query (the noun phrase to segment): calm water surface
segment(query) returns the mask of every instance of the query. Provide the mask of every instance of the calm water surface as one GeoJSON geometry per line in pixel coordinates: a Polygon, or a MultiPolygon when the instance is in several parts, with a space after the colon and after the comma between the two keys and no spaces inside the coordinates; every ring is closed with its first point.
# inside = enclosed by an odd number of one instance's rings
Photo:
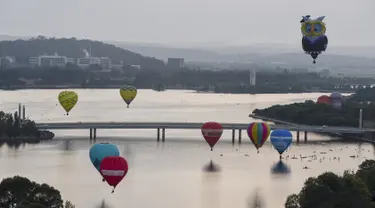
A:
{"type": "MultiPolygon", "coordinates": [[[[315,176],[325,171],[340,173],[347,169],[355,170],[362,160],[374,158],[374,147],[366,144],[346,144],[328,141],[333,138],[309,133],[309,144],[294,144],[285,154],[284,164],[290,172],[276,175],[274,165],[279,161],[277,152],[267,142],[258,155],[245,134],[243,145],[230,145],[231,132],[224,132],[222,141],[217,144],[214,152],[210,152],[207,144],[201,141],[200,130],[189,131],[167,130],[167,143],[155,143],[156,130],[98,130],[98,141],[109,141],[118,145],[122,155],[129,161],[130,172],[112,195],[110,186],[102,182],[99,174],[89,161],[88,152],[91,145],[87,139],[88,131],[58,131],[56,140],[35,145],[22,145],[17,148],[4,144],[0,148],[0,176],[5,177],[19,175],[25,176],[33,180],[50,184],[60,190],[64,198],[72,201],[80,208],[93,208],[103,199],[115,208],[129,207],[140,208],[158,207],[169,208],[227,208],[231,207],[242,208],[249,207],[249,203],[257,189],[267,208],[281,208],[288,194],[299,191],[307,176],[315,176]],[[211,159],[222,169],[220,173],[206,173],[202,169],[211,159]],[[309,157],[300,160],[300,155],[305,156],[316,155],[316,159],[309,157]],[[297,159],[291,159],[294,155],[297,159]]],[[[140,90],[137,97],[128,110],[119,96],[118,90],[75,90],[79,95],[79,102],[67,117],[57,102],[58,90],[24,90],[20,91],[0,91],[1,111],[16,111],[19,101],[26,105],[27,116],[38,122],[117,121],[127,121],[202,122],[210,120],[221,122],[232,122],[241,123],[254,121],[247,117],[255,108],[265,108],[275,104],[284,104],[312,99],[314,100],[322,94],[245,95],[213,94],[194,93],[186,91],[173,91],[157,92],[146,90],[140,90]]]]}

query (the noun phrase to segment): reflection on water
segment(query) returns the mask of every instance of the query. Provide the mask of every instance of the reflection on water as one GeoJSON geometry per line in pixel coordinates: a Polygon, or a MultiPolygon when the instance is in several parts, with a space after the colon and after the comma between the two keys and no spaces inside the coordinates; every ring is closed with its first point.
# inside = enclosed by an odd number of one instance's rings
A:
{"type": "Polygon", "coordinates": [[[285,163],[281,160],[280,160],[274,164],[271,168],[271,174],[277,176],[285,176],[289,175],[291,171],[287,164],[285,163]]]}
{"type": "Polygon", "coordinates": [[[253,194],[249,196],[247,204],[247,208],[265,208],[265,204],[264,197],[262,196],[259,188],[256,188],[253,194]]]}
{"type": "Polygon", "coordinates": [[[220,166],[219,165],[214,163],[213,160],[210,160],[209,163],[203,166],[203,171],[206,172],[212,173],[215,172],[220,172],[221,170],[220,166]]]}

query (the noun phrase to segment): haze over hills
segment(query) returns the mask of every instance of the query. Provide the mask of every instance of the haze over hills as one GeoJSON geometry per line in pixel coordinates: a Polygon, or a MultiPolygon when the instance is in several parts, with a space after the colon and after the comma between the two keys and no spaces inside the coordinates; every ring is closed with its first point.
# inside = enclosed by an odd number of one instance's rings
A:
{"type": "MultiPolygon", "coordinates": [[[[186,62],[210,62],[219,63],[228,62],[251,63],[255,63],[259,65],[275,67],[275,65],[287,67],[307,67],[312,68],[319,67],[357,69],[365,69],[365,71],[375,69],[375,46],[329,46],[326,52],[319,56],[316,65],[312,65],[311,57],[303,53],[299,45],[292,45],[276,43],[257,43],[246,46],[234,46],[217,43],[217,45],[211,43],[179,47],[167,45],[151,43],[138,43],[114,41],[103,41],[133,52],[139,53],[144,56],[154,57],[159,59],[166,60],[171,57],[179,57],[184,58],[186,62]]],[[[16,37],[5,35],[0,35],[0,40],[12,40],[20,38],[27,39],[27,37],[16,37]]]]}

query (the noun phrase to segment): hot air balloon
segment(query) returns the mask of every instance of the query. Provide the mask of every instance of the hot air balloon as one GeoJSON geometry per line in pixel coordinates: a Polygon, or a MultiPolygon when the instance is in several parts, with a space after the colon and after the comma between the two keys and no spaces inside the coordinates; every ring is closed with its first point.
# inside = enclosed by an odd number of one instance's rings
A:
{"type": "Polygon", "coordinates": [[[201,130],[202,134],[206,141],[209,145],[211,147],[211,151],[213,151],[213,148],[217,142],[218,142],[223,132],[223,129],[221,124],[216,122],[207,122],[202,125],[201,130]]]}
{"type": "Polygon", "coordinates": [[[332,106],[337,109],[341,109],[343,101],[343,97],[341,93],[337,92],[334,92],[330,95],[332,106]]]}
{"type": "Polygon", "coordinates": [[[317,59],[318,55],[325,51],[327,47],[328,43],[328,39],[326,35],[325,34],[326,30],[326,26],[323,20],[326,16],[322,16],[315,19],[310,19],[310,15],[303,16],[303,19],[300,21],[301,25],[301,31],[303,35],[302,40],[302,47],[306,54],[310,54],[313,59],[313,63],[315,64],[316,63],[315,59],[317,59]]]}
{"type": "Polygon", "coordinates": [[[100,172],[105,180],[109,185],[114,187],[112,193],[113,193],[116,186],[120,183],[127,173],[128,171],[128,164],[126,160],[122,157],[118,156],[108,156],[103,159],[100,165],[100,172]]]}
{"type": "Polygon", "coordinates": [[[280,160],[281,158],[281,154],[289,147],[292,142],[292,134],[290,131],[282,129],[278,129],[271,132],[270,139],[273,146],[279,153],[280,155],[280,160]]]}
{"type": "Polygon", "coordinates": [[[90,159],[95,168],[100,172],[100,165],[102,161],[105,157],[112,156],[118,156],[120,155],[118,147],[116,145],[107,143],[102,143],[98,144],[94,144],[91,148],[89,152],[90,159]]]}
{"type": "Polygon", "coordinates": [[[129,86],[125,86],[120,89],[120,95],[127,105],[127,108],[129,108],[130,103],[133,101],[137,94],[137,89],[135,87],[129,86]]]}
{"type": "Polygon", "coordinates": [[[68,116],[69,114],[69,113],[74,106],[75,106],[78,101],[78,94],[73,91],[63,91],[59,93],[58,98],[60,104],[64,109],[66,112],[68,116]]]}
{"type": "Polygon", "coordinates": [[[316,103],[318,104],[322,104],[331,105],[331,99],[330,97],[326,95],[323,95],[319,97],[316,103]]]}
{"type": "Polygon", "coordinates": [[[259,122],[254,122],[250,124],[247,130],[248,135],[250,139],[256,148],[258,153],[259,153],[259,148],[262,147],[262,146],[268,138],[271,130],[269,125],[266,123],[262,122],[258,123],[259,122]]]}

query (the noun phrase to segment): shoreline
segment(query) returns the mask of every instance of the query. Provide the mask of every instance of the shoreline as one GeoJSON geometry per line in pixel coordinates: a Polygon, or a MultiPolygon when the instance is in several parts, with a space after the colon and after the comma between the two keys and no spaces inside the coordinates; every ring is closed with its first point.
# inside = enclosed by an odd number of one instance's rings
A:
{"type": "MultiPolygon", "coordinates": [[[[50,90],[57,89],[118,89],[124,86],[125,85],[105,85],[99,86],[95,85],[91,86],[83,86],[78,84],[76,85],[72,84],[74,85],[49,85],[27,86],[12,86],[7,88],[3,87],[0,87],[0,90],[8,91],[21,90],[33,89],[37,90],[44,89],[52,89],[50,90]]],[[[197,93],[202,93],[223,94],[290,94],[311,93],[330,93],[334,92],[347,93],[355,93],[355,91],[345,90],[306,90],[302,92],[266,92],[256,93],[250,92],[246,93],[242,92],[234,92],[224,93],[222,92],[204,91],[194,89],[174,88],[166,88],[162,91],[156,90],[152,88],[137,88],[140,89],[145,89],[152,90],[160,92],[168,90],[192,90],[196,92],[197,93]]]]}
{"type": "Polygon", "coordinates": [[[22,136],[12,137],[4,136],[0,136],[0,143],[5,142],[25,142],[23,143],[32,142],[36,142],[52,140],[54,139],[55,135],[53,132],[49,131],[40,131],[41,135],[39,136],[22,136]]]}

